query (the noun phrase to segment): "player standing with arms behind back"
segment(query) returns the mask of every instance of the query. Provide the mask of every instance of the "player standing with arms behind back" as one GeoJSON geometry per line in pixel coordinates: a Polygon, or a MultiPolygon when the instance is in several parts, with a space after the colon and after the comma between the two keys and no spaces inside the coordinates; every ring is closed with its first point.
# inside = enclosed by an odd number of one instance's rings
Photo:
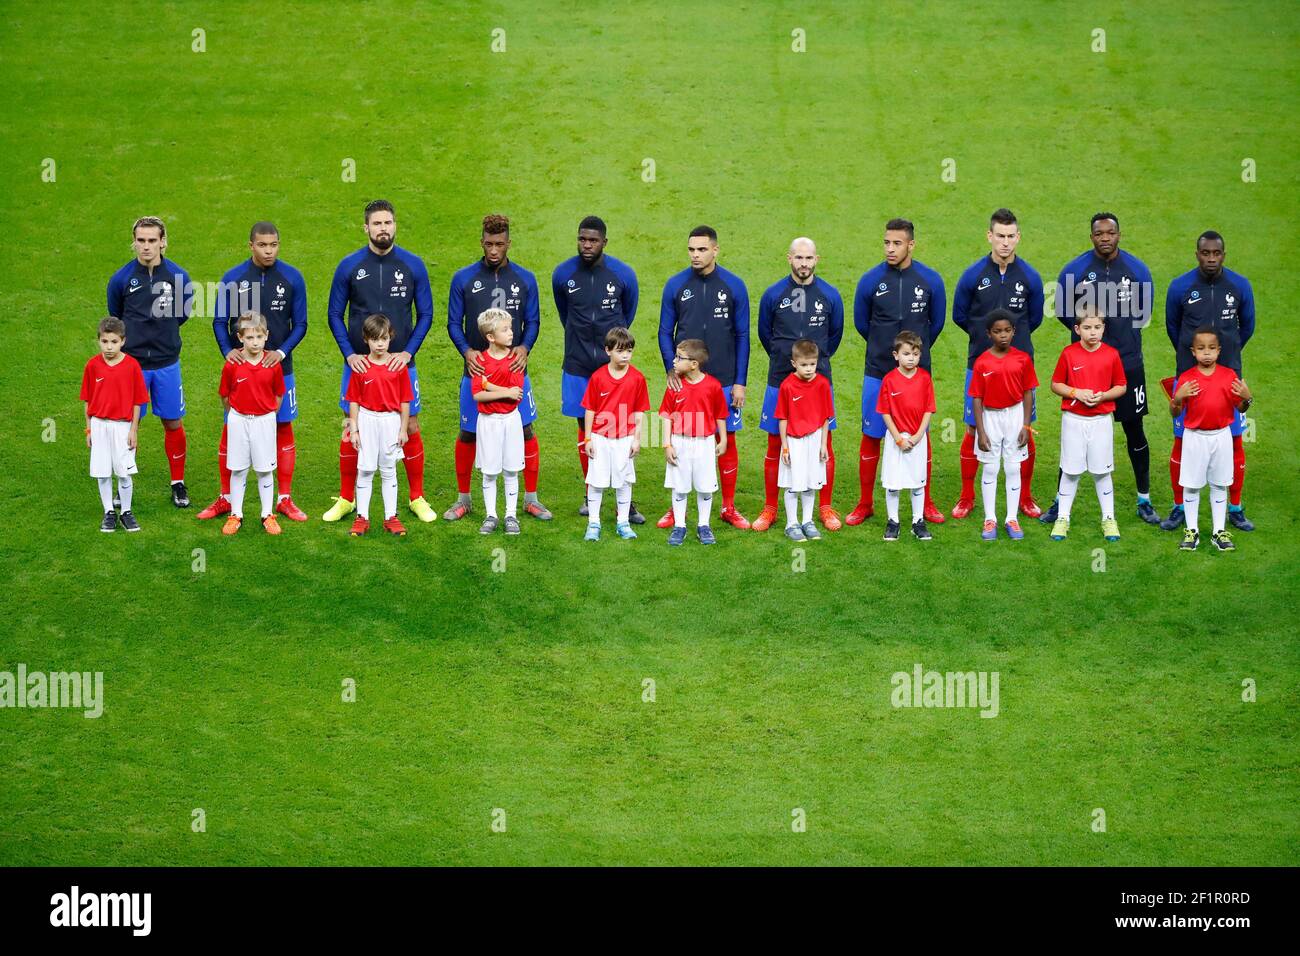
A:
{"type": "Polygon", "coordinates": [[[125,352],[140,364],[150,396],[149,406],[164,426],[164,446],[170,470],[172,503],[179,508],[189,507],[190,502],[184,479],[187,444],[182,420],[185,414],[179,355],[182,347],[180,328],[191,314],[193,289],[187,271],[163,256],[167,246],[166,224],[158,217],[143,217],[135,221],[132,230],[135,258],[112,275],[107,286],[107,303],[109,315],[122,319],[126,330],[125,352]]]}

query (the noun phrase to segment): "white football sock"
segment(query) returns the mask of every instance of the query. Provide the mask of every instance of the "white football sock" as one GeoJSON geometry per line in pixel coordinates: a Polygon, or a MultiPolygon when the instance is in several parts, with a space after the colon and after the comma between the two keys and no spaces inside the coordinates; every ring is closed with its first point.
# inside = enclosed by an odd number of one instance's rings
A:
{"type": "Polygon", "coordinates": [[[708,526],[711,518],[712,500],[712,494],[701,494],[697,492],[698,527],[708,526]]]}
{"type": "Polygon", "coordinates": [[[991,520],[996,521],[996,503],[998,472],[999,468],[998,462],[996,461],[983,463],[981,478],[981,492],[985,521],[991,520]]]}
{"type": "Polygon", "coordinates": [[[1081,475],[1062,474],[1058,489],[1058,517],[1069,520],[1072,507],[1076,494],[1081,475]]]}
{"type": "MultiPolygon", "coordinates": [[[[359,470],[355,481],[356,507],[356,512],[359,517],[368,519],[368,515],[373,488],[373,479],[375,472],[359,470]]],[[[232,494],[234,488],[233,477],[232,473],[232,494]]]]}
{"type": "Polygon", "coordinates": [[[803,524],[809,524],[812,520],[814,503],[818,494],[813,491],[805,491],[801,492],[802,504],[803,524]]]}
{"type": "Polygon", "coordinates": [[[265,519],[272,514],[274,499],[274,471],[257,473],[257,484],[261,508],[261,518],[265,519]]]}
{"type": "Polygon", "coordinates": [[[626,483],[616,489],[616,520],[617,524],[627,524],[629,519],[632,494],[632,487],[630,483],[626,483]]]}
{"type": "Polygon", "coordinates": [[[787,519],[786,527],[799,526],[798,517],[798,507],[799,499],[797,493],[791,490],[787,489],[784,494],[787,519]]]}
{"type": "Polygon", "coordinates": [[[232,515],[242,519],[243,515],[243,504],[245,495],[248,473],[248,468],[231,472],[231,491],[230,502],[232,515]]]}
{"type": "Polygon", "coordinates": [[[497,517],[497,475],[483,473],[482,478],[482,489],[486,517],[493,518],[497,517]]]}
{"type": "Polygon", "coordinates": [[[1210,487],[1210,497],[1213,533],[1217,534],[1225,530],[1226,525],[1227,501],[1228,486],[1212,485],[1210,487]]]}
{"type": "Polygon", "coordinates": [[[1113,482],[1111,473],[1106,473],[1102,475],[1094,475],[1095,486],[1100,508],[1102,520],[1114,519],[1114,505],[1113,482]]]}
{"type": "Polygon", "coordinates": [[[910,490],[911,511],[912,523],[914,524],[924,519],[924,509],[925,487],[921,487],[910,490]]]}
{"type": "Polygon", "coordinates": [[[97,482],[104,514],[114,510],[113,506],[112,477],[98,478],[97,482]]]}
{"type": "Polygon", "coordinates": [[[896,489],[887,489],[885,494],[886,500],[887,521],[898,523],[899,519],[900,491],[896,489]]]}
{"type": "Polygon", "coordinates": [[[1007,510],[1006,522],[1010,522],[1018,517],[1021,486],[1021,461],[1004,460],[1005,474],[1005,486],[1007,510]]]}
{"type": "Polygon", "coordinates": [[[512,471],[503,471],[504,482],[505,516],[513,519],[517,514],[517,508],[519,488],[518,472],[512,471]]]}
{"type": "Polygon", "coordinates": [[[131,511],[133,492],[133,479],[129,476],[120,476],[117,480],[118,494],[120,501],[121,512],[127,512],[131,511]]]}
{"type": "Polygon", "coordinates": [[[396,517],[397,513],[397,497],[398,487],[395,463],[385,468],[380,467],[381,493],[384,509],[385,519],[396,517]]]}
{"type": "Polygon", "coordinates": [[[588,485],[588,509],[589,513],[588,518],[589,523],[600,524],[600,513],[603,497],[603,489],[588,485]]]}
{"type": "Polygon", "coordinates": [[[685,519],[688,500],[688,495],[674,492],[672,499],[672,507],[675,527],[685,527],[685,519]]]}
{"type": "Polygon", "coordinates": [[[1183,503],[1186,528],[1194,532],[1199,531],[1199,508],[1201,493],[1200,489],[1193,489],[1184,487],[1183,503]]]}

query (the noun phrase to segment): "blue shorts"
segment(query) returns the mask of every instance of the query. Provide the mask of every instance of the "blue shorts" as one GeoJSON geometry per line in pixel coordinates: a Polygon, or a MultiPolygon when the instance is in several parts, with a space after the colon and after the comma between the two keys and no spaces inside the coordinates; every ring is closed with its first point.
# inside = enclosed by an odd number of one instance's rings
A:
{"type": "MultiPolygon", "coordinates": [[[[464,375],[461,381],[459,394],[460,416],[460,429],[475,434],[478,415],[478,403],[473,397],[470,378],[464,375]]],[[[518,407],[524,427],[532,424],[537,418],[537,408],[529,376],[526,374],[524,379],[523,396],[518,407]]]]}
{"type": "MultiPolygon", "coordinates": [[[[1234,437],[1240,437],[1245,432],[1246,418],[1244,411],[1236,410],[1230,426],[1230,434],[1234,437]]],[[[1185,407],[1184,411],[1174,418],[1173,429],[1174,437],[1179,439],[1183,437],[1184,429],[1185,407]]],[[[1178,385],[1178,379],[1176,376],[1173,387],[1176,393],[1178,385]]]]}
{"type": "Polygon", "coordinates": [[[864,376],[862,392],[861,417],[861,425],[863,434],[873,438],[883,438],[887,432],[883,414],[876,410],[882,379],[869,376],[864,376]]]}
{"type": "Polygon", "coordinates": [[[729,434],[743,429],[742,411],[731,404],[732,398],[731,387],[724,387],[728,404],[729,414],[726,424],[725,429],[729,434]]]}
{"type": "Polygon", "coordinates": [[[581,423],[585,418],[586,409],[581,405],[588,385],[589,377],[573,375],[562,371],[561,379],[562,416],[576,418],[581,423]]]}
{"type": "MultiPolygon", "coordinates": [[[[293,422],[298,416],[295,381],[293,373],[284,375],[285,387],[285,393],[277,410],[276,418],[277,424],[293,422]]],[[[223,423],[228,416],[228,412],[223,415],[223,423]]]]}
{"type": "MultiPolygon", "coordinates": [[[[779,420],[774,416],[780,388],[768,385],[765,390],[759,428],[770,435],[779,436],[779,420]]],[[[829,430],[835,430],[837,426],[837,417],[832,417],[829,421],[829,430]]]]}
{"type": "Polygon", "coordinates": [[[179,360],[173,364],[157,369],[142,371],[150,398],[148,403],[141,405],[141,417],[146,416],[150,411],[159,418],[170,420],[183,418],[185,413],[180,364],[179,360]]]}
{"type": "MultiPolygon", "coordinates": [[[[421,409],[420,398],[420,391],[417,372],[414,364],[409,364],[407,368],[411,384],[413,396],[409,409],[409,415],[413,417],[419,414],[421,409]]],[[[348,403],[345,398],[351,374],[351,367],[344,362],[341,383],[339,404],[344,413],[348,413],[348,403]]]]}
{"type": "MultiPolygon", "coordinates": [[[[973,370],[968,368],[966,372],[963,392],[964,400],[963,422],[974,429],[975,425],[973,407],[973,397],[969,395],[969,388],[973,370]]],[[[1038,389],[1034,388],[1031,409],[1030,422],[1036,421],[1036,393],[1038,389]]]]}

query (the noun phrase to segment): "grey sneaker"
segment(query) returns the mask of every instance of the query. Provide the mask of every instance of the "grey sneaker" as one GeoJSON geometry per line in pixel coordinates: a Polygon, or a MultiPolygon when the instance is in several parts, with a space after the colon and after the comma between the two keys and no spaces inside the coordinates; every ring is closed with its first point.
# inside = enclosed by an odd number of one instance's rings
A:
{"type": "Polygon", "coordinates": [[[517,535],[521,533],[521,529],[518,519],[513,516],[506,516],[504,519],[504,533],[507,535],[517,535]]]}
{"type": "Polygon", "coordinates": [[[812,521],[808,521],[802,525],[801,529],[806,540],[821,540],[821,534],[812,521]]]}
{"type": "Polygon", "coordinates": [[[479,529],[479,533],[483,535],[489,535],[494,533],[497,529],[499,522],[497,517],[490,516],[485,518],[479,529]]]}
{"type": "Polygon", "coordinates": [[[806,538],[802,527],[797,524],[792,524],[785,527],[785,533],[786,537],[794,541],[804,541],[806,538]]]}

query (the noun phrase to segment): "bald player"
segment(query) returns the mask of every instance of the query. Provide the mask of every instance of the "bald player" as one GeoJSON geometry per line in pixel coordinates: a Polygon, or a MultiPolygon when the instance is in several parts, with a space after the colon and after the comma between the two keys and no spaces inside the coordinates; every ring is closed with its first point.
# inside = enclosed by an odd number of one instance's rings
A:
{"type": "MultiPolygon", "coordinates": [[[[815,242],[806,236],[792,240],[787,252],[790,273],[765,290],[760,302],[757,335],[770,360],[759,427],[769,435],[764,464],[765,503],[762,511],[752,524],[753,531],[764,531],[770,528],[778,513],[778,476],[781,448],[779,425],[775,413],[780,383],[792,372],[791,353],[794,342],[806,338],[818,346],[818,373],[831,380],[830,358],[839,347],[844,331],[843,299],[837,290],[815,274],[819,258],[815,242]]],[[[827,531],[835,531],[842,527],[841,518],[832,506],[835,460],[832,439],[837,420],[829,418],[827,480],[820,492],[820,518],[827,531]]]]}

